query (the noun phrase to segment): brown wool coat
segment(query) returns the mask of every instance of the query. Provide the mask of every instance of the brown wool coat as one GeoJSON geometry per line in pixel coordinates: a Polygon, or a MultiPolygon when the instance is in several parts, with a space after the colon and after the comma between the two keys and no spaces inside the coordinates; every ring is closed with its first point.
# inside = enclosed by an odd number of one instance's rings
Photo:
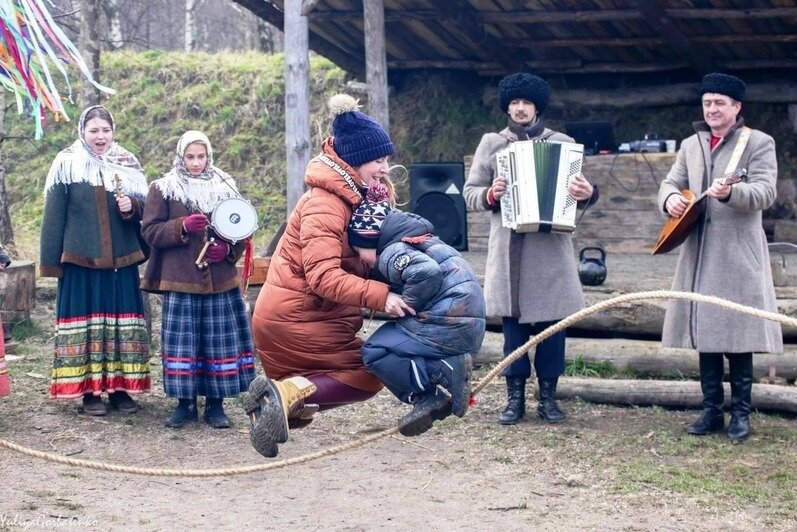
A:
{"type": "MultiPolygon", "coordinates": [[[[362,198],[349,187],[341,176],[316,157],[308,165],[304,182],[310,188],[302,197],[289,218],[287,226],[271,260],[267,277],[256,302],[252,324],[255,347],[268,377],[279,379],[300,375],[325,374],[349,386],[362,390],[376,392],[382,388],[381,382],[364,367],[360,351],[363,341],[355,335],[362,326],[361,307],[383,310],[389,289],[386,284],[366,279],[371,272],[348,244],[347,227],[353,211],[362,198]]],[[[323,147],[324,152],[359,182],[356,172],[336,155],[328,140],[323,147]]]]}
{"type": "MultiPolygon", "coordinates": [[[[708,197],[705,221],[694,230],[680,248],[672,289],[693,292],[722,298],[760,309],[777,312],[775,293],[771,274],[767,242],[762,226],[762,211],[774,202],[776,195],[777,164],[774,139],[761,131],[753,130],[737,168],[748,168],[748,181],[734,184],[729,200],[724,202],[708,197]]],[[[780,324],[706,304],[675,301],[669,303],[665,318],[662,342],[664,346],[696,349],[700,352],[723,352],[728,353],[761,352],[779,353],[783,351],[782,334],[780,324]]],[[[710,152],[710,130],[704,122],[695,123],[696,134],[684,140],[671,170],[660,186],[658,208],[663,214],[666,199],[672,194],[689,187],[697,196],[715,179],[723,176],[737,141],[743,121],[739,119],[733,130],[710,152]]]]}
{"type": "Polygon", "coordinates": [[[194,233],[183,235],[181,229],[185,218],[192,213],[182,202],[174,200],[165,200],[157,186],[153,184],[149,188],[148,200],[142,222],[142,235],[151,248],[150,256],[144,276],[141,282],[141,289],[150,292],[177,292],[208,295],[226,292],[240,286],[240,278],[235,264],[245,249],[245,242],[237,242],[226,259],[218,263],[209,264],[207,268],[199,269],[195,263],[200,254],[205,242],[205,233],[194,233]]]}
{"type": "MultiPolygon", "coordinates": [[[[488,316],[519,318],[521,324],[559,320],[583,308],[584,298],[578,275],[571,235],[554,233],[518,233],[502,226],[500,209],[492,211],[486,266],[484,290],[488,316]]],[[[496,173],[495,153],[517,140],[517,136],[507,128],[499,133],[485,133],[478,145],[463,193],[469,210],[493,210],[485,198],[496,173]]],[[[573,142],[573,138],[546,128],[537,139],[573,142]]]]}

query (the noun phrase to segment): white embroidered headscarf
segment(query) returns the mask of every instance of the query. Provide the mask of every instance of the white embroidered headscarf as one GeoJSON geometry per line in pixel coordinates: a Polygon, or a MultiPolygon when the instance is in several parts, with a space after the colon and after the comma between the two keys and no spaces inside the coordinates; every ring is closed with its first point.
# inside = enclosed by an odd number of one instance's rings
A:
{"type": "Polygon", "coordinates": [[[126,195],[144,198],[148,190],[146,177],[138,160],[133,154],[114,141],[105,153],[101,155],[94,153],[85,141],[84,132],[89,112],[95,109],[103,109],[110,119],[111,130],[115,132],[115,123],[112,115],[105,107],[96,105],[86,108],[81,115],[77,126],[79,138],[70,146],[58,153],[49,170],[44,189],[44,195],[57,184],[67,184],[87,182],[94,186],[102,186],[109,192],[117,192],[116,175],[120,178],[122,192],[126,195]]]}
{"type": "Polygon", "coordinates": [[[218,203],[227,198],[239,196],[235,182],[231,177],[213,164],[212,146],[206,135],[199,131],[189,130],[182,135],[178,143],[176,155],[172,170],[163,177],[154,182],[166,200],[174,200],[182,202],[191,210],[198,210],[207,214],[211,213],[218,203]],[[194,143],[200,143],[204,145],[207,151],[207,162],[204,170],[200,175],[194,176],[186,169],[183,158],[187,147],[194,143]]]}

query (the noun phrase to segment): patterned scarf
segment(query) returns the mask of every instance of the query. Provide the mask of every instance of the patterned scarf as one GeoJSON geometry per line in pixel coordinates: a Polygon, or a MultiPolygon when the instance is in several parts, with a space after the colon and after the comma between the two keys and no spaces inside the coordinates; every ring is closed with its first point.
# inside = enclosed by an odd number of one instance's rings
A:
{"type": "Polygon", "coordinates": [[[208,138],[202,133],[198,131],[187,131],[180,139],[177,148],[177,154],[174,160],[172,170],[162,178],[154,181],[154,185],[160,190],[164,199],[178,201],[184,204],[191,210],[197,210],[206,214],[210,214],[219,202],[227,198],[240,196],[237,189],[235,182],[229,175],[213,165],[212,147],[208,138]],[[185,166],[183,159],[186,148],[194,142],[199,142],[205,145],[207,152],[207,160],[206,167],[199,176],[192,176],[185,166]]]}
{"type": "Polygon", "coordinates": [[[540,119],[538,117],[534,123],[525,126],[513,121],[514,120],[509,119],[508,129],[517,136],[518,140],[530,140],[538,137],[544,132],[544,127],[540,119]]]}
{"type": "MultiPolygon", "coordinates": [[[[147,180],[140,163],[134,155],[114,141],[105,154],[99,155],[93,152],[85,141],[84,132],[87,115],[91,110],[102,106],[91,106],[84,110],[78,123],[78,139],[70,146],[58,153],[48,173],[44,189],[45,196],[57,184],[89,183],[93,186],[103,186],[108,192],[116,192],[116,174],[120,177],[122,193],[144,199],[148,190],[147,180]]],[[[112,115],[108,112],[111,119],[111,128],[115,133],[115,125],[112,115]]]]}

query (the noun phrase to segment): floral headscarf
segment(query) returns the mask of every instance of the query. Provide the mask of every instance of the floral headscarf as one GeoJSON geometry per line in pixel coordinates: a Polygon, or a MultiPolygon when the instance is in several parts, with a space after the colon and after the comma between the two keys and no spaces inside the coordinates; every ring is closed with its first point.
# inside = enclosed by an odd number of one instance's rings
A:
{"type": "Polygon", "coordinates": [[[84,110],[78,122],[78,140],[58,154],[52,164],[45,185],[45,194],[57,184],[68,184],[87,182],[94,186],[103,186],[109,192],[116,192],[115,174],[120,176],[122,190],[124,194],[142,198],[146,196],[148,188],[146,178],[138,159],[130,152],[114,141],[106,152],[101,155],[94,153],[85,141],[84,132],[88,114],[94,109],[100,108],[106,111],[111,120],[111,128],[115,133],[115,122],[110,112],[102,106],[90,106],[84,110]]]}
{"type": "Polygon", "coordinates": [[[211,213],[218,203],[227,198],[239,196],[235,182],[228,174],[216,167],[213,163],[213,153],[211,144],[207,136],[197,130],[189,130],[184,133],[178,141],[177,148],[172,170],[162,178],[154,182],[166,200],[174,200],[182,202],[192,210],[198,210],[204,213],[211,213]],[[205,168],[201,174],[195,177],[186,169],[183,158],[187,147],[194,143],[200,143],[204,145],[207,151],[207,162],[205,168]]]}

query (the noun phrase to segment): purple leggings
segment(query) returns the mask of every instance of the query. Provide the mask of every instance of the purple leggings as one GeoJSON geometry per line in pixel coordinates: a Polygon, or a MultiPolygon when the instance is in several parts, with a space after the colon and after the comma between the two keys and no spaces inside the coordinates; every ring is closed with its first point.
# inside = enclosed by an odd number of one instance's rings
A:
{"type": "Polygon", "coordinates": [[[320,406],[319,410],[326,410],[358,402],[362,402],[375,396],[377,392],[371,392],[360,390],[344,384],[331,377],[322,374],[307,377],[318,389],[304,401],[307,403],[314,403],[320,406]]]}

